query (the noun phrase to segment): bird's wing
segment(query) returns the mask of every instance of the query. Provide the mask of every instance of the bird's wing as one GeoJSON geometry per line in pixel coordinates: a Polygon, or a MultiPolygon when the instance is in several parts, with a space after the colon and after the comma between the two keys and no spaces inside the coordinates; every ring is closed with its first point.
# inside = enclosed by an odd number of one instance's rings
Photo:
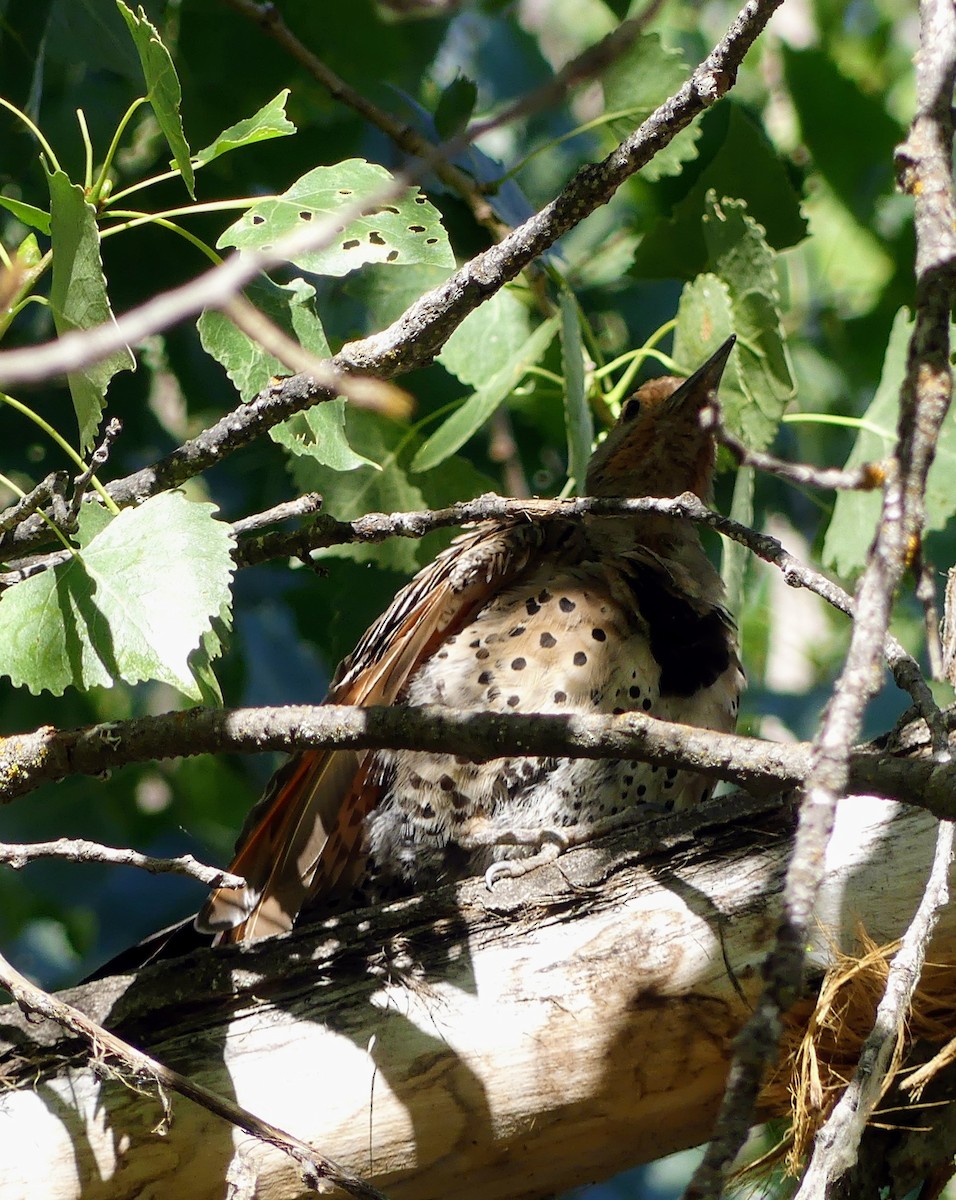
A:
{"type": "MultiPolygon", "coordinates": [[[[382,783],[373,769],[374,751],[314,750],[297,754],[275,775],[240,836],[231,870],[247,879],[246,887],[215,890],[195,920],[199,930],[217,934],[220,941],[254,940],[289,930],[305,901],[317,895],[342,894],[357,882],[364,867],[363,820],[379,799],[382,783]]],[[[449,636],[458,631],[497,591],[513,582],[545,543],[557,543],[562,536],[553,523],[512,522],[481,525],[461,536],[403,588],[338,669],[327,698],[328,703],[365,706],[394,704],[419,665],[449,636]]]]}

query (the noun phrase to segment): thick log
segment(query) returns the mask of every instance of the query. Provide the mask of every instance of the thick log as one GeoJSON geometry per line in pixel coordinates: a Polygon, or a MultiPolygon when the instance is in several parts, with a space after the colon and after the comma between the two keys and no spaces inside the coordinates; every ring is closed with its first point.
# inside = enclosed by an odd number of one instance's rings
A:
{"type": "MultiPolygon", "coordinates": [[[[209,951],[75,989],[64,997],[134,1044],[314,1146],[399,1200],[435,1197],[529,1198],[546,1196],[707,1139],[720,1096],[734,1039],[760,988],[760,965],[772,941],[794,821],[788,805],[734,796],[676,818],[663,818],[563,856],[556,865],[488,890],[477,880],[383,909],[360,911],[255,946],[209,951]]],[[[241,1195],[278,1200],[307,1194],[295,1164],[282,1152],[255,1142],[189,1101],[171,1096],[169,1122],[154,1087],[128,1087],[109,1062],[91,1068],[81,1048],[53,1025],[30,1023],[13,1006],[0,1010],[0,1067],[9,1090],[0,1099],[0,1200],[119,1200],[147,1196],[220,1199],[230,1178],[241,1195]]],[[[871,797],[844,800],[827,865],[812,964],[822,971],[837,949],[852,950],[861,923],[877,942],[899,936],[916,908],[932,856],[936,822],[927,813],[871,797]]],[[[956,911],[943,913],[932,956],[956,961],[956,911]]]]}

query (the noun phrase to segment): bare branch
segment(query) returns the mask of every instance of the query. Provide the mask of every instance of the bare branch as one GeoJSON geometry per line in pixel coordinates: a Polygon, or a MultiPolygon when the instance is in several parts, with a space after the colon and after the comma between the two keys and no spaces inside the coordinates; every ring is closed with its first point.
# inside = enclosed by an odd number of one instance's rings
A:
{"type": "Polygon", "coordinates": [[[29,862],[45,858],[57,858],[75,863],[103,863],[111,865],[135,867],[154,874],[173,873],[193,879],[211,888],[243,886],[243,879],[221,869],[205,865],[188,854],[171,859],[150,856],[131,849],[110,847],[92,841],[64,837],[54,841],[26,844],[0,843],[0,863],[16,870],[22,869],[29,862]]]}
{"type": "Polygon", "coordinates": [[[884,470],[880,464],[865,463],[853,469],[831,468],[818,468],[808,464],[788,462],[770,454],[751,449],[720,423],[718,413],[718,441],[725,445],[740,465],[751,467],[802,486],[808,486],[826,490],[874,490],[882,486],[885,476],[884,470]]]}
{"type": "Polygon", "coordinates": [[[168,1123],[171,1109],[165,1091],[174,1092],[192,1101],[264,1143],[284,1151],[301,1166],[305,1187],[318,1191],[319,1180],[326,1180],[340,1187],[351,1195],[372,1200],[386,1200],[382,1193],[296,1138],[190,1078],[164,1065],[113,1034],[71,1005],[34,985],[0,955],[0,986],[9,991],[24,1014],[47,1018],[83,1039],[90,1046],[91,1060],[103,1071],[106,1061],[113,1060],[121,1073],[129,1076],[132,1085],[156,1088],[162,1101],[168,1123]]]}

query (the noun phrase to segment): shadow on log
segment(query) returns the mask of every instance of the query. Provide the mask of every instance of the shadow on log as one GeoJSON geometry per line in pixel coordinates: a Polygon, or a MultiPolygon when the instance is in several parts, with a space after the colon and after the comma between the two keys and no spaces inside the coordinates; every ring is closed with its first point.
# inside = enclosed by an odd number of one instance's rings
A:
{"type": "MultiPolygon", "coordinates": [[[[384,908],[359,911],[252,946],[207,951],[73,989],[65,998],[126,1040],[300,1138],[399,1200],[450,1195],[491,1199],[544,1197],[706,1140],[721,1096],[734,1038],[761,988],[760,965],[773,940],[794,820],[789,803],[737,794],[688,813],[643,824],[562,857],[557,864],[488,890],[477,880],[384,908]]],[[[39,1194],[51,1200],[118,1200],[155,1194],[199,1200],[233,1194],[276,1200],[308,1194],[295,1163],[178,1095],[162,1099],[148,1083],[124,1080],[108,1060],[91,1065],[79,1044],[51,1023],[32,1023],[13,1006],[1,1009],[0,1200],[39,1194]]],[[[936,822],[928,813],[870,797],[843,800],[830,850],[810,968],[822,974],[837,949],[852,953],[860,924],[877,943],[898,937],[917,907],[932,856],[936,822]]],[[[932,954],[956,962],[956,912],[943,912],[932,954]]]]}

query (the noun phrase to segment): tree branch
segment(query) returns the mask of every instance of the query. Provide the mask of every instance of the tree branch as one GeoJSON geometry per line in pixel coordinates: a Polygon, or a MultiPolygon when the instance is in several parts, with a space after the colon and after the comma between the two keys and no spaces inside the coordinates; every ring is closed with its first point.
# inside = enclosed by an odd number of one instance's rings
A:
{"type": "Polygon", "coordinates": [[[20,870],[29,862],[45,858],[55,858],[76,863],[103,863],[111,865],[135,867],[154,874],[163,873],[178,874],[195,880],[210,888],[243,886],[242,878],[222,869],[207,866],[188,854],[171,859],[146,855],[132,849],[111,847],[87,840],[62,837],[54,841],[39,843],[0,843],[0,863],[14,870],[20,870]]]}
{"type": "MultiPolygon", "coordinates": [[[[663,766],[686,767],[716,778],[728,779],[756,793],[801,784],[813,771],[813,751],[809,743],[775,743],[658,720],[640,712],[616,716],[459,712],[440,707],[360,707],[320,705],[240,709],[195,709],[58,731],[46,726],[33,733],[7,737],[0,744],[0,802],[8,802],[44,784],[77,774],[96,775],[109,768],[158,759],[221,752],[253,753],[318,748],[392,748],[456,754],[480,763],[509,755],[545,757],[633,758],[663,766]]],[[[899,799],[947,818],[956,818],[956,763],[942,763],[932,756],[906,758],[874,748],[860,748],[851,755],[848,789],[899,799]]]]}

